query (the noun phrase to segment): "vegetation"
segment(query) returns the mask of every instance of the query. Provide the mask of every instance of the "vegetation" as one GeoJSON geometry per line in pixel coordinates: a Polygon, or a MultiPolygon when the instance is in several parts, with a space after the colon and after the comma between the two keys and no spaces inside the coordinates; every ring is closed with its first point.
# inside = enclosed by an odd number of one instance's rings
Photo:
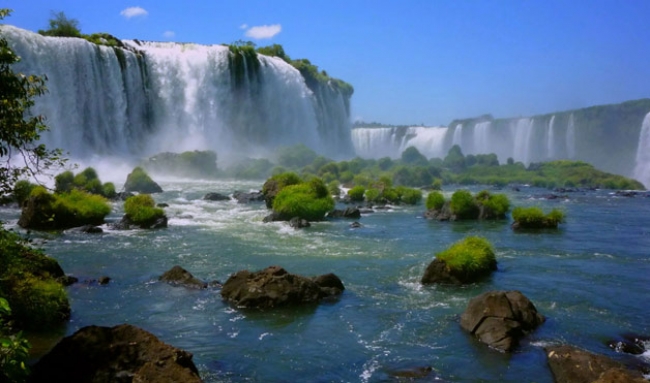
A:
{"type": "Polygon", "coordinates": [[[38,33],[42,35],[48,36],[63,37],[76,37],[81,38],[82,36],[81,32],[79,28],[79,24],[78,20],[69,18],[62,12],[54,12],[53,10],[52,15],[48,22],[49,24],[49,29],[45,30],[39,30],[38,33]]]}
{"type": "MultiPolygon", "coordinates": [[[[49,150],[43,145],[37,144],[42,133],[47,130],[43,117],[29,112],[34,103],[34,98],[45,93],[45,78],[31,75],[16,74],[12,69],[12,64],[17,63],[20,59],[9,46],[7,40],[0,35],[0,186],[0,197],[10,194],[16,181],[27,175],[33,176],[52,167],[62,166],[65,162],[61,155],[61,150],[49,150]]],[[[6,9],[0,9],[0,21],[11,12],[6,9]]]]}
{"type": "Polygon", "coordinates": [[[70,308],[66,293],[61,284],[55,279],[63,276],[63,272],[57,262],[40,251],[29,247],[28,243],[17,234],[6,230],[0,225],[0,262],[3,266],[0,270],[0,297],[5,297],[12,309],[11,318],[19,328],[42,329],[53,324],[57,324],[68,318],[70,313],[70,308]]]}
{"type": "Polygon", "coordinates": [[[124,204],[124,208],[127,218],[133,223],[140,226],[149,226],[159,219],[163,217],[164,213],[163,209],[157,207],[153,198],[148,194],[141,194],[127,198],[124,204]]]}
{"type": "Polygon", "coordinates": [[[77,189],[73,189],[68,193],[51,194],[43,186],[37,186],[31,192],[18,223],[23,227],[44,230],[54,230],[70,228],[89,224],[94,225],[102,224],[106,215],[110,214],[111,208],[106,199],[98,195],[93,195],[77,189]]]}
{"type": "Polygon", "coordinates": [[[327,213],[334,208],[334,201],[330,194],[328,189],[320,178],[313,178],[307,182],[287,186],[281,189],[276,196],[273,203],[273,211],[278,214],[282,220],[288,220],[294,217],[298,217],[310,221],[318,221],[323,219],[327,213]]]}
{"type": "Polygon", "coordinates": [[[474,219],[478,217],[479,209],[478,205],[469,191],[465,190],[456,190],[452,195],[450,203],[450,207],[452,212],[456,215],[458,219],[474,219]]]}
{"type": "Polygon", "coordinates": [[[99,195],[108,198],[114,198],[116,195],[115,187],[113,183],[106,183],[102,184],[94,168],[88,167],[81,172],[75,175],[72,171],[66,171],[55,176],[55,193],[68,193],[74,190],[79,190],[87,193],[99,195]]]}
{"type": "Polygon", "coordinates": [[[21,332],[14,332],[10,324],[10,320],[12,312],[8,302],[5,298],[0,297],[0,381],[5,382],[21,382],[25,381],[29,373],[27,365],[29,355],[30,343],[23,337],[21,332]]]}
{"type": "Polygon", "coordinates": [[[471,236],[455,243],[447,249],[441,252],[436,254],[436,258],[445,262],[448,268],[453,271],[462,275],[474,275],[481,274],[496,268],[496,259],[494,251],[491,244],[485,238],[473,236],[471,236]]]}
{"type": "Polygon", "coordinates": [[[364,186],[358,185],[359,186],[355,186],[349,190],[348,191],[347,193],[350,198],[351,201],[355,202],[359,202],[364,200],[364,194],[366,190],[364,186]]]}
{"type": "Polygon", "coordinates": [[[14,199],[21,207],[25,201],[29,196],[34,188],[38,185],[32,183],[26,180],[19,180],[14,184],[13,195],[14,199]]]}
{"type": "Polygon", "coordinates": [[[145,170],[141,167],[137,167],[132,170],[127,177],[124,187],[126,192],[153,193],[158,193],[163,191],[158,184],[152,180],[145,170]]]}
{"type": "Polygon", "coordinates": [[[550,228],[557,228],[559,224],[565,222],[565,215],[561,210],[555,209],[551,210],[548,214],[544,214],[541,208],[537,207],[518,207],[513,210],[512,215],[514,221],[513,228],[518,229],[531,228],[529,229],[550,228]]]}
{"type": "Polygon", "coordinates": [[[429,193],[426,200],[425,205],[428,211],[429,210],[440,210],[443,206],[445,202],[445,198],[444,198],[443,194],[438,191],[434,191],[430,193],[429,193]]]}

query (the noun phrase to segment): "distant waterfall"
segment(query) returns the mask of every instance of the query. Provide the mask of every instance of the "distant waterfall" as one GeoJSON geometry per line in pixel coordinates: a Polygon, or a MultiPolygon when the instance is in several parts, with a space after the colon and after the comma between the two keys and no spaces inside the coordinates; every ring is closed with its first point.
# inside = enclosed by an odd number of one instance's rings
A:
{"type": "Polygon", "coordinates": [[[520,119],[511,124],[512,135],[514,136],[514,150],[513,157],[515,161],[520,161],[527,165],[530,161],[531,153],[531,141],[534,124],[534,119],[520,119]]]}
{"type": "Polygon", "coordinates": [[[462,139],[463,125],[461,124],[457,124],[454,130],[453,136],[452,145],[457,145],[462,147],[462,139]]]}
{"type": "Polygon", "coordinates": [[[110,155],[140,157],[163,151],[180,151],[194,149],[210,149],[222,154],[226,152],[254,156],[262,155],[278,146],[303,143],[328,156],[339,158],[353,155],[349,118],[349,99],[325,84],[315,91],[308,88],[300,72],[279,58],[257,55],[255,62],[240,61],[244,72],[252,75],[237,77],[229,65],[229,48],[220,45],[206,46],[195,44],[124,42],[129,49],[98,46],[81,39],[46,37],[10,26],[2,26],[0,31],[23,61],[15,65],[16,70],[26,74],[46,75],[49,93],[37,99],[33,112],[46,116],[50,131],[42,136],[47,146],[63,148],[75,158],[110,155]]]}
{"type": "Polygon", "coordinates": [[[575,130],[575,121],[572,113],[569,118],[569,121],[566,136],[566,141],[567,155],[570,160],[576,157],[575,138],[576,133],[575,130]]]}
{"type": "Polygon", "coordinates": [[[650,112],[645,117],[643,122],[639,139],[639,144],[636,153],[636,163],[634,171],[634,178],[638,180],[646,186],[646,188],[650,188],[650,112]]]}
{"type": "Polygon", "coordinates": [[[548,124],[547,142],[546,146],[547,158],[550,159],[554,159],[556,155],[555,154],[555,131],[554,129],[555,115],[553,115],[550,120],[548,124]]]}
{"type": "Polygon", "coordinates": [[[490,137],[489,131],[491,124],[489,121],[477,123],[474,128],[474,145],[473,152],[477,154],[483,154],[488,153],[491,146],[489,141],[490,137]]]}

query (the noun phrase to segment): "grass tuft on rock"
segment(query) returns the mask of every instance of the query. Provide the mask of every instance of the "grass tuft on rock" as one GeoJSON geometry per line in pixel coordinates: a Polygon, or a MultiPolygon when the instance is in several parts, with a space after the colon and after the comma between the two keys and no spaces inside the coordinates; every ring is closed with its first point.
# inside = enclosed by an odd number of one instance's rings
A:
{"type": "Polygon", "coordinates": [[[487,239],[475,236],[471,236],[455,243],[447,249],[441,252],[436,254],[436,258],[445,262],[448,268],[453,272],[468,275],[474,275],[488,272],[496,268],[496,258],[492,246],[487,239]]]}
{"type": "Polygon", "coordinates": [[[531,228],[529,229],[552,228],[557,228],[559,224],[565,222],[565,215],[560,209],[554,209],[545,215],[540,207],[518,207],[513,210],[512,215],[514,221],[513,228],[518,229],[531,228]]]}
{"type": "Polygon", "coordinates": [[[124,206],[125,212],[127,216],[134,224],[147,226],[164,216],[164,212],[163,209],[157,207],[153,198],[148,194],[141,194],[130,197],[125,201],[124,206]]]}

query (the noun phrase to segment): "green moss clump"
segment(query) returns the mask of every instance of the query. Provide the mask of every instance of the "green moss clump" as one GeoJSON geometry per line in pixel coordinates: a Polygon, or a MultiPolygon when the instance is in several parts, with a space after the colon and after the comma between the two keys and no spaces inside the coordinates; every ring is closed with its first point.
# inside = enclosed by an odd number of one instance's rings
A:
{"type": "Polygon", "coordinates": [[[162,188],[155,182],[151,178],[147,173],[142,167],[136,167],[127,177],[124,187],[126,192],[152,193],[158,193],[162,192],[162,188]]]}
{"type": "Polygon", "coordinates": [[[56,230],[87,225],[98,225],[103,223],[105,216],[110,213],[111,208],[104,197],[87,193],[78,189],[74,189],[67,193],[51,194],[44,188],[39,186],[32,190],[25,204],[18,224],[23,227],[41,230],[56,230]]]}
{"type": "Polygon", "coordinates": [[[443,261],[451,271],[457,274],[469,276],[472,275],[479,275],[492,270],[496,269],[496,258],[492,246],[487,239],[481,237],[471,236],[453,244],[453,245],[445,250],[436,254],[436,258],[443,261]]]}
{"type": "Polygon", "coordinates": [[[46,256],[42,251],[31,248],[26,241],[17,234],[6,230],[0,224],[0,264],[4,265],[0,269],[0,296],[6,298],[13,310],[11,317],[19,327],[38,330],[61,322],[70,316],[70,307],[65,290],[57,279],[64,276],[63,271],[55,260],[46,256]]]}
{"type": "Polygon", "coordinates": [[[498,219],[506,218],[506,214],[510,209],[510,202],[508,198],[505,194],[491,194],[486,189],[477,194],[475,198],[479,206],[482,210],[482,218],[487,219],[495,218],[498,219]]]}
{"type": "Polygon", "coordinates": [[[557,228],[559,224],[565,222],[565,215],[560,209],[554,209],[545,215],[541,208],[537,207],[518,207],[513,210],[512,215],[514,222],[512,227],[516,229],[529,228],[533,229],[548,228],[557,228]]]}
{"type": "Polygon", "coordinates": [[[356,202],[360,202],[364,200],[364,194],[366,190],[365,186],[357,185],[350,189],[347,193],[350,198],[351,201],[356,202]]]}
{"type": "Polygon", "coordinates": [[[419,203],[422,199],[422,191],[418,189],[413,188],[409,188],[402,186],[395,189],[399,195],[400,202],[409,205],[415,205],[419,203]]]}
{"type": "Polygon", "coordinates": [[[273,204],[273,211],[279,215],[281,220],[288,220],[294,217],[298,217],[310,221],[318,221],[323,219],[327,213],[334,208],[334,201],[323,182],[318,178],[314,178],[308,182],[286,186],[275,197],[273,204]]]}
{"type": "Polygon", "coordinates": [[[164,216],[164,212],[162,208],[157,208],[154,199],[148,194],[141,194],[127,198],[124,204],[124,208],[127,218],[133,223],[140,226],[149,226],[154,222],[164,216]]]}
{"type": "Polygon", "coordinates": [[[470,219],[478,217],[478,211],[479,209],[471,193],[467,190],[458,190],[452,194],[450,205],[451,211],[456,215],[458,219],[470,219]]]}
{"type": "Polygon", "coordinates": [[[440,210],[443,206],[445,202],[445,199],[442,193],[438,191],[434,191],[430,193],[429,193],[426,200],[425,205],[428,211],[429,210],[440,210]]]}
{"type": "Polygon", "coordinates": [[[76,175],[70,171],[63,172],[55,176],[55,193],[67,193],[75,189],[102,196],[109,198],[113,198],[116,196],[113,184],[111,193],[111,183],[102,184],[95,169],[91,167],[88,167],[76,175]]]}

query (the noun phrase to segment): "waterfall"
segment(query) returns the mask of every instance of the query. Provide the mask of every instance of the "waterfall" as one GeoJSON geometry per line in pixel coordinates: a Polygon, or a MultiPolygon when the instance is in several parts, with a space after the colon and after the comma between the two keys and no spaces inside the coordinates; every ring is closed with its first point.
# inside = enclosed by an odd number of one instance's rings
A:
{"type": "Polygon", "coordinates": [[[527,165],[530,161],[531,153],[530,149],[531,147],[531,141],[534,123],[534,119],[523,118],[513,121],[512,126],[514,141],[513,160],[522,162],[527,165]]]}
{"type": "Polygon", "coordinates": [[[571,114],[569,119],[566,136],[566,140],[567,156],[569,159],[573,159],[576,157],[575,140],[575,123],[573,114],[571,114]]]}
{"type": "Polygon", "coordinates": [[[399,155],[410,146],[414,147],[427,158],[437,157],[442,158],[447,154],[447,150],[444,150],[444,140],[448,129],[445,127],[408,127],[405,135],[399,148],[399,155]]]}
{"type": "Polygon", "coordinates": [[[163,151],[216,150],[221,157],[225,153],[254,156],[262,155],[278,146],[303,143],[325,155],[337,158],[351,155],[353,151],[350,135],[349,100],[329,84],[321,85],[316,92],[309,89],[299,71],[279,58],[256,55],[238,57],[241,68],[232,68],[230,62],[231,53],[226,46],[124,41],[126,49],[97,46],[82,39],[46,37],[10,26],[2,26],[1,32],[22,60],[14,68],[22,73],[47,76],[49,93],[37,99],[32,112],[46,116],[50,130],[41,137],[48,147],[61,147],[74,158],[111,155],[134,157],[142,157],[163,151]]]}
{"type": "Polygon", "coordinates": [[[452,142],[452,146],[457,145],[462,147],[462,139],[463,125],[461,124],[457,124],[454,130],[452,142]]]}
{"type": "Polygon", "coordinates": [[[474,128],[474,143],[473,154],[487,154],[491,153],[490,148],[491,148],[490,141],[490,136],[489,132],[491,124],[491,121],[486,121],[477,123],[474,128]]]}
{"type": "Polygon", "coordinates": [[[639,142],[636,154],[636,163],[634,171],[634,178],[643,183],[646,188],[650,188],[650,112],[644,118],[639,138],[639,142]]]}
{"type": "Polygon", "coordinates": [[[547,159],[555,159],[555,134],[554,129],[555,115],[553,115],[550,120],[548,124],[547,137],[546,151],[546,155],[547,159]]]}
{"type": "Polygon", "coordinates": [[[352,141],[357,155],[364,158],[376,158],[387,157],[396,158],[400,156],[399,148],[401,145],[398,141],[396,135],[396,128],[387,127],[385,128],[358,128],[352,129],[352,141]]]}

